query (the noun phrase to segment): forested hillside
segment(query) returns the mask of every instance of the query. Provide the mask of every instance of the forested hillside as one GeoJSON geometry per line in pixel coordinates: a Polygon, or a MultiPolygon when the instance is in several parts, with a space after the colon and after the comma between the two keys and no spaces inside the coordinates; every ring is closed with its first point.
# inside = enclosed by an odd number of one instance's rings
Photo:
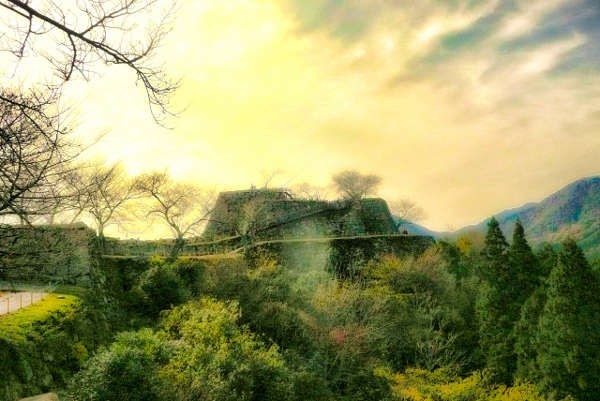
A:
{"type": "MultiPolygon", "coordinates": [[[[587,256],[593,259],[600,257],[600,177],[592,177],[579,180],[569,185],[539,202],[535,203],[529,203],[519,208],[506,210],[499,213],[495,216],[503,231],[510,234],[516,220],[520,220],[531,243],[536,245],[544,242],[559,243],[568,238],[574,238],[585,252],[587,256]]],[[[456,238],[475,233],[484,233],[487,226],[487,220],[476,225],[465,227],[453,232],[434,232],[412,223],[406,225],[411,232],[419,234],[426,233],[437,238],[456,238]]]]}
{"type": "Polygon", "coordinates": [[[578,245],[569,239],[557,251],[547,246],[537,253],[532,252],[520,222],[508,242],[496,220],[489,221],[483,251],[446,242],[435,244],[422,254],[403,257],[383,255],[371,260],[345,258],[345,264],[312,258],[292,267],[278,262],[275,254],[254,254],[250,260],[242,256],[189,259],[102,257],[94,289],[83,299],[81,309],[104,330],[112,326],[114,339],[98,349],[84,349],[68,368],[73,376],[63,389],[36,384],[42,390],[57,390],[65,400],[313,400],[496,400],[596,400],[600,389],[600,355],[596,345],[600,340],[600,285],[578,245]]]}

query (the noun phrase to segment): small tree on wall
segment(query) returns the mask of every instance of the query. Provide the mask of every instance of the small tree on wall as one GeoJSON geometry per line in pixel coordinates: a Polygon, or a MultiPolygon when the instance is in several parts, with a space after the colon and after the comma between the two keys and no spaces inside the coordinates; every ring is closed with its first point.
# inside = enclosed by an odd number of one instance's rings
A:
{"type": "Polygon", "coordinates": [[[381,182],[381,177],[371,174],[363,174],[355,170],[344,170],[332,176],[332,183],[334,187],[339,193],[343,199],[353,202],[357,202],[361,199],[367,196],[375,193],[381,182]]]}
{"type": "Polygon", "coordinates": [[[407,223],[419,221],[425,217],[425,213],[423,209],[415,202],[409,199],[404,198],[399,200],[391,201],[389,204],[390,210],[393,216],[397,218],[395,224],[398,231],[407,223]]]}

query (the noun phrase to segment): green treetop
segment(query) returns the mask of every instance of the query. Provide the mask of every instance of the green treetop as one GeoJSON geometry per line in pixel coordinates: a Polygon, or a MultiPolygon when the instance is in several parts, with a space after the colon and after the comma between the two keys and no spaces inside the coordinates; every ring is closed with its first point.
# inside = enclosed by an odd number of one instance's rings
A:
{"type": "Polygon", "coordinates": [[[567,240],[563,245],[557,266],[553,269],[548,279],[547,300],[540,317],[537,336],[537,363],[539,367],[542,387],[551,397],[558,398],[570,395],[581,401],[597,400],[600,392],[600,296],[598,283],[582,251],[573,240],[567,240]]]}
{"type": "Polygon", "coordinates": [[[520,308],[530,295],[531,295],[538,285],[540,280],[540,270],[538,261],[527,241],[521,221],[517,219],[513,234],[513,240],[509,250],[509,262],[511,270],[511,281],[515,284],[512,288],[513,292],[513,303],[515,303],[515,311],[517,314],[514,319],[518,318],[518,312],[520,308]]]}

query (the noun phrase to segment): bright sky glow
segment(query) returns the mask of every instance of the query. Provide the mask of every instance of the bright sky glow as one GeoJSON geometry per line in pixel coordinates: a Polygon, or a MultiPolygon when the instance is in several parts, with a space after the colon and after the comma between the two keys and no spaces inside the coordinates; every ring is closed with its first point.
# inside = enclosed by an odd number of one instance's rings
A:
{"type": "Polygon", "coordinates": [[[156,126],[149,117],[143,93],[127,70],[109,69],[101,79],[71,85],[68,96],[78,107],[79,134],[83,136],[109,132],[93,150],[94,155],[114,160],[121,159],[131,173],[167,168],[177,177],[228,190],[259,184],[263,173],[282,169],[282,183],[306,182],[322,185],[338,170],[352,168],[383,176],[381,195],[389,199],[411,197],[427,211],[426,227],[442,230],[477,222],[498,211],[540,199],[575,179],[600,173],[600,15],[600,6],[596,0],[556,1],[423,1],[407,3],[351,0],[185,0],[179,9],[174,28],[158,55],[172,76],[182,78],[182,87],[173,100],[182,113],[169,132],[156,126]]]}

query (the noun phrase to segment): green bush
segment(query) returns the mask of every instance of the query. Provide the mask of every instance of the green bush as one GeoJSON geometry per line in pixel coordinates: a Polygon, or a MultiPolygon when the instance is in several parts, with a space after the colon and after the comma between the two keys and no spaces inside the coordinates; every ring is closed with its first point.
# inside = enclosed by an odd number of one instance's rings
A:
{"type": "Polygon", "coordinates": [[[290,373],[276,346],[267,346],[245,328],[238,325],[240,312],[236,303],[222,303],[209,298],[204,298],[199,301],[191,302],[169,311],[162,323],[162,327],[171,339],[178,343],[176,353],[164,370],[166,376],[173,384],[180,399],[200,399],[209,401],[262,400],[282,401],[292,399],[290,373]]]}
{"type": "Polygon", "coordinates": [[[421,401],[425,400],[448,401],[542,401],[547,399],[531,384],[524,383],[510,387],[490,384],[490,379],[480,372],[475,372],[464,378],[458,377],[445,369],[430,371],[418,369],[407,369],[404,373],[395,375],[388,372],[381,372],[392,384],[392,388],[398,399],[405,401],[421,401]]]}
{"type": "Polygon", "coordinates": [[[175,271],[172,266],[164,264],[157,264],[152,267],[141,275],[137,284],[137,291],[139,291],[141,302],[141,313],[150,317],[157,316],[160,312],[173,306],[181,303],[190,298],[190,293],[183,281],[175,271]]]}
{"type": "Polygon", "coordinates": [[[293,390],[295,383],[309,380],[318,381],[310,376],[294,374],[287,366],[277,346],[266,344],[239,323],[240,311],[235,302],[223,303],[207,297],[174,308],[166,313],[156,334],[147,328],[134,333],[122,333],[109,348],[102,350],[86,364],[86,368],[75,376],[69,387],[69,399],[78,401],[149,400],[185,401],[189,400],[226,401],[248,400],[277,401],[295,400],[293,390]]]}
{"type": "Polygon", "coordinates": [[[120,334],[110,347],[102,350],[89,360],[84,369],[76,375],[70,383],[68,399],[86,401],[160,401],[170,399],[169,386],[162,378],[159,373],[160,368],[167,362],[172,352],[171,347],[165,338],[153,333],[150,329],[144,329],[137,332],[128,332],[120,334]]]}
{"type": "Polygon", "coordinates": [[[191,296],[199,296],[202,291],[203,280],[205,268],[204,264],[202,262],[195,260],[183,258],[180,258],[172,263],[172,268],[174,272],[179,278],[191,296]]]}

